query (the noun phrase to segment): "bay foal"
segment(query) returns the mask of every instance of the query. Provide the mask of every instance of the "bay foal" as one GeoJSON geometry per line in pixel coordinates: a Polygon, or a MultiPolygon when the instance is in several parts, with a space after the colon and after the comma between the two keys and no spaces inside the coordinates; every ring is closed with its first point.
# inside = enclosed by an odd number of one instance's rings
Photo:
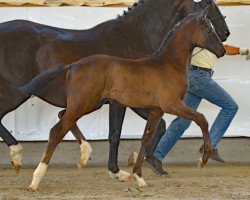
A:
{"type": "Polygon", "coordinates": [[[99,108],[104,104],[106,100],[118,102],[124,106],[136,108],[149,108],[149,116],[142,140],[142,144],[137,161],[133,170],[133,175],[138,183],[139,187],[148,186],[142,177],[141,168],[146,149],[152,140],[159,122],[164,112],[195,121],[200,127],[202,131],[205,149],[202,159],[199,159],[199,164],[202,168],[206,163],[212,150],[208,129],[208,124],[204,116],[186,106],[182,101],[188,87],[187,76],[192,51],[196,46],[205,48],[212,52],[218,57],[224,56],[225,52],[223,45],[210,22],[206,17],[207,9],[197,15],[191,15],[180,22],[165,38],[155,55],[136,60],[126,59],[105,55],[95,55],[82,59],[75,63],[70,65],[57,67],[42,74],[37,77],[28,85],[22,88],[22,92],[26,95],[31,95],[39,84],[47,84],[61,73],[70,70],[66,77],[65,86],[65,90],[67,101],[66,111],[62,118],[51,130],[47,147],[40,163],[33,175],[33,179],[29,189],[33,190],[37,190],[39,183],[46,172],[47,166],[56,147],[61,141],[68,131],[72,128],[79,118],[99,108]]]}
{"type": "MultiPolygon", "coordinates": [[[[54,67],[59,64],[67,65],[85,57],[96,54],[106,54],[124,58],[137,59],[153,53],[155,49],[159,46],[165,34],[169,32],[178,22],[188,15],[202,10],[209,5],[208,17],[211,21],[221,40],[225,41],[230,33],[224,18],[215,2],[211,0],[140,0],[119,18],[104,22],[92,28],[84,30],[72,30],[53,27],[24,20],[14,20],[0,24],[0,73],[0,136],[9,147],[13,166],[18,173],[22,163],[22,153],[23,147],[12,135],[1,122],[3,117],[8,113],[15,109],[29,98],[21,94],[18,88],[26,84],[34,77],[48,69],[54,67]]],[[[109,115],[109,138],[110,148],[108,168],[116,177],[121,173],[117,161],[120,136],[126,108],[114,103],[110,104],[109,115]]],[[[40,95],[45,101],[55,106],[65,108],[66,102],[64,91],[61,87],[65,81],[65,73],[55,79],[48,85],[43,95],[40,95]]],[[[73,134],[76,138],[81,148],[81,158],[79,164],[84,166],[91,150],[89,145],[81,133],[76,124],[71,130],[73,134]],[[84,149],[89,150],[84,153],[84,149]]],[[[158,130],[157,137],[154,144],[157,145],[158,141],[165,132],[165,121],[161,120],[158,130]]],[[[147,109],[142,109],[132,108],[132,110],[145,119],[147,118],[147,109]]],[[[65,111],[65,109],[58,114],[60,119],[65,111]]],[[[151,152],[147,152],[149,157],[151,152]]]]}

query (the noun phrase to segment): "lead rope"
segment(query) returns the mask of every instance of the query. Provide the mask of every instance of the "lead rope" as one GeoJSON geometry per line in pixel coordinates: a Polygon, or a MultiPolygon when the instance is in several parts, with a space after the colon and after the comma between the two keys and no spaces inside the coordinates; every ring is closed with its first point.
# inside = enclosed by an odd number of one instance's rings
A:
{"type": "Polygon", "coordinates": [[[196,56],[197,54],[204,50],[204,48],[203,48],[191,56],[192,57],[196,56]]]}

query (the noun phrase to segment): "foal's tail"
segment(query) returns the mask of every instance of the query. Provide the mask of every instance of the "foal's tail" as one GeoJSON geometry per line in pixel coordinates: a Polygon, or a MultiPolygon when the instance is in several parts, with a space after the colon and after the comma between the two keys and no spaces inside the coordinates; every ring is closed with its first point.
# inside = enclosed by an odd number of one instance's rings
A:
{"type": "Polygon", "coordinates": [[[42,93],[48,84],[56,78],[57,78],[57,76],[63,72],[67,71],[71,69],[73,65],[57,65],[57,66],[52,68],[45,71],[44,71],[35,77],[29,82],[25,85],[19,88],[19,89],[21,92],[25,97],[29,97],[32,95],[36,95],[36,96],[42,93]]]}

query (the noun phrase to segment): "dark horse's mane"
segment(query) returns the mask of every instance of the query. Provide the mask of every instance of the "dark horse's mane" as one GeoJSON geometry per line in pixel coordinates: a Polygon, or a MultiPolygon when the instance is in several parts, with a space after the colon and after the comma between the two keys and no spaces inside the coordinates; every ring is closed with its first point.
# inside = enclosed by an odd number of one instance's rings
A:
{"type": "Polygon", "coordinates": [[[147,0],[139,0],[139,1],[134,3],[132,6],[133,7],[128,7],[128,9],[126,12],[125,9],[122,15],[119,15],[118,13],[117,19],[121,19],[126,16],[133,11],[134,11],[135,8],[139,6],[138,5],[144,4],[143,3],[147,0]]]}
{"type": "Polygon", "coordinates": [[[158,55],[163,49],[169,40],[169,39],[176,30],[177,29],[188,20],[193,17],[197,15],[198,14],[193,13],[189,15],[176,24],[173,29],[166,34],[162,40],[161,44],[160,45],[157,50],[152,54],[154,55],[158,55]]]}

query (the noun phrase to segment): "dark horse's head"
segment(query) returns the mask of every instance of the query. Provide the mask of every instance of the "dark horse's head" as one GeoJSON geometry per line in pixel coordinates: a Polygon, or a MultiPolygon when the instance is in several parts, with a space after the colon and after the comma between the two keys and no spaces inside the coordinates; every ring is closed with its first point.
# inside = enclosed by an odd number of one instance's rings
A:
{"type": "Polygon", "coordinates": [[[211,23],[207,18],[208,9],[205,9],[205,10],[198,14],[196,18],[192,21],[194,22],[193,27],[192,35],[194,44],[198,46],[199,47],[204,48],[215,54],[218,58],[224,56],[226,52],[226,51],[223,44],[215,31],[215,30],[211,23]]]}
{"type": "Polygon", "coordinates": [[[230,34],[230,32],[226,23],[225,18],[220,11],[214,0],[204,0],[196,1],[192,0],[192,3],[194,3],[193,12],[199,12],[207,7],[210,9],[208,9],[207,18],[210,20],[214,27],[216,32],[221,40],[223,42],[227,40],[227,38],[230,34]]]}

